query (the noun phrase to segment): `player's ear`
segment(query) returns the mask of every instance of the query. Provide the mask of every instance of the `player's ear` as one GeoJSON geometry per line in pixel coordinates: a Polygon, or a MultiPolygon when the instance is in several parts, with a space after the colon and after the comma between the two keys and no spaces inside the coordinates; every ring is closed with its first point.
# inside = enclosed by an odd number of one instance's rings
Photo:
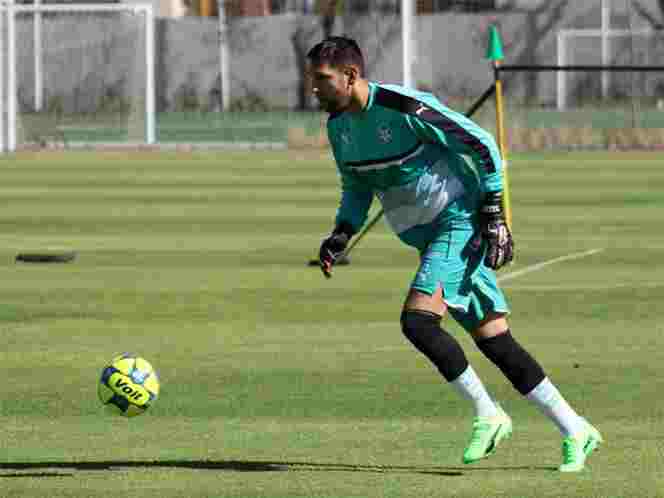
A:
{"type": "Polygon", "coordinates": [[[359,76],[359,72],[356,66],[348,66],[345,72],[348,78],[348,82],[349,86],[352,86],[357,80],[359,76]]]}

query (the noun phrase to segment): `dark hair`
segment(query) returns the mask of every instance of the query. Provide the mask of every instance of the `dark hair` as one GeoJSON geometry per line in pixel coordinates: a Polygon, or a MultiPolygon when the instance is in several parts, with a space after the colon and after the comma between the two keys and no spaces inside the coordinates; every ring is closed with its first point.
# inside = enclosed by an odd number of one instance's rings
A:
{"type": "Polygon", "coordinates": [[[360,72],[360,76],[363,76],[365,68],[363,55],[359,46],[355,40],[341,36],[332,36],[315,45],[308,53],[307,57],[313,65],[329,64],[331,66],[338,67],[344,65],[358,65],[360,72]]]}

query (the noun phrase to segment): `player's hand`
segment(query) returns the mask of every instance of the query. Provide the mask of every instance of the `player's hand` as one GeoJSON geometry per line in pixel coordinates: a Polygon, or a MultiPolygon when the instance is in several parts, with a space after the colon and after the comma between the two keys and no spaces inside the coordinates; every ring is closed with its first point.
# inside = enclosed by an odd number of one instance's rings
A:
{"type": "Polygon", "coordinates": [[[488,192],[480,209],[480,228],[483,239],[487,245],[484,263],[489,267],[496,270],[511,262],[513,258],[514,242],[508,226],[506,222],[502,206],[502,192],[488,192]]]}
{"type": "Polygon", "coordinates": [[[332,274],[332,267],[343,254],[349,242],[349,236],[345,233],[332,233],[330,236],[323,240],[319,252],[319,261],[321,270],[326,278],[331,278],[332,274]]]}

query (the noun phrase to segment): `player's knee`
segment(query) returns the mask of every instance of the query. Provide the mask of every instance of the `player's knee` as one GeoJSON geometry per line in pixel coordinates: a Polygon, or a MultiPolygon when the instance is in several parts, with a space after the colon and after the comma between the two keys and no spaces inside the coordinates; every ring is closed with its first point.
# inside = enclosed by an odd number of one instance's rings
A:
{"type": "Polygon", "coordinates": [[[441,316],[427,311],[407,309],[401,313],[401,323],[402,331],[406,338],[436,366],[446,380],[450,381],[454,380],[465,371],[468,365],[464,352],[456,340],[440,327],[441,316]]]}
{"type": "Polygon", "coordinates": [[[412,341],[417,340],[419,336],[423,335],[422,331],[429,331],[433,329],[439,329],[440,327],[441,316],[428,311],[413,309],[405,309],[401,314],[400,320],[402,331],[407,338],[412,341]]]}
{"type": "Polygon", "coordinates": [[[505,331],[509,329],[509,327],[506,316],[507,313],[490,311],[474,330],[471,331],[472,338],[478,341],[502,334],[505,331]]]}

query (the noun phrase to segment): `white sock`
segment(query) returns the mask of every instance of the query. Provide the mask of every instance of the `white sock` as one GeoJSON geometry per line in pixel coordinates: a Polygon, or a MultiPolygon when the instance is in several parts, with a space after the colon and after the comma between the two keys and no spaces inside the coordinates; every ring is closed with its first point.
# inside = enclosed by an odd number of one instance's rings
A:
{"type": "Polygon", "coordinates": [[[483,417],[491,417],[499,414],[498,409],[495,403],[488,393],[479,377],[477,375],[472,367],[468,365],[467,369],[456,379],[450,383],[463,397],[473,402],[475,407],[476,415],[483,417]]]}
{"type": "Polygon", "coordinates": [[[542,382],[535,387],[530,393],[526,394],[526,398],[533,402],[542,412],[556,424],[562,434],[566,437],[581,433],[585,428],[585,424],[582,418],[575,412],[547,377],[542,382]]]}

